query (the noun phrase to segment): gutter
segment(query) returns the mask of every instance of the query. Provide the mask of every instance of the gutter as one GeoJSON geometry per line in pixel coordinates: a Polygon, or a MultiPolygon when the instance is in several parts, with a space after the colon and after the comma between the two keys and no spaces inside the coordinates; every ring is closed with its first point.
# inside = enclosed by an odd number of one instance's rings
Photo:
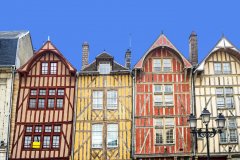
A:
{"type": "Polygon", "coordinates": [[[74,150],[75,140],[76,122],[76,112],[77,108],[76,110],[78,99],[77,101],[78,95],[78,81],[79,73],[76,73],[76,79],[75,83],[76,81],[75,88],[75,95],[74,106],[73,121],[73,127],[72,136],[73,134],[72,141],[72,145],[71,154],[71,158],[74,159],[74,150]]]}
{"type": "Polygon", "coordinates": [[[133,84],[132,91],[133,97],[132,106],[133,104],[132,109],[133,107],[132,114],[132,157],[134,160],[135,149],[134,151],[135,141],[135,103],[136,105],[135,100],[136,99],[135,92],[136,92],[135,90],[136,86],[135,88],[136,82],[136,70],[134,70],[133,79],[132,86],[133,84]]]}

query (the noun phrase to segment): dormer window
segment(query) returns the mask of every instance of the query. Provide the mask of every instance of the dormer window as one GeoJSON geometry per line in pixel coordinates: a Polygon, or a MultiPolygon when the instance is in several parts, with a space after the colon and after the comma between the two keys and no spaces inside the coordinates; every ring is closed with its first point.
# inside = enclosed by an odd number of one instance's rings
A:
{"type": "Polygon", "coordinates": [[[102,74],[109,74],[111,70],[110,62],[100,62],[99,65],[99,73],[102,74]]]}

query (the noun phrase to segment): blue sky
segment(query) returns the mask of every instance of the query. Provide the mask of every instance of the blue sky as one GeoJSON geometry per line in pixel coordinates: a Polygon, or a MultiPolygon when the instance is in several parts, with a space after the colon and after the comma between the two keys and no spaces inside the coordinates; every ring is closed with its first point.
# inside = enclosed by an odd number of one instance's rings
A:
{"type": "Polygon", "coordinates": [[[125,51],[129,48],[129,38],[131,34],[132,60],[132,64],[134,65],[159,35],[163,32],[178,49],[188,58],[188,39],[189,35],[193,30],[198,34],[199,50],[199,60],[201,60],[214,46],[223,34],[238,48],[240,48],[240,14],[239,10],[240,0],[200,0],[202,1],[186,0],[182,1],[178,0],[152,0],[146,1],[142,0],[123,0],[119,1],[109,0],[71,0],[67,1],[59,0],[25,0],[17,1],[10,0],[1,2],[0,19],[0,30],[29,30],[31,34],[33,43],[35,49],[39,49],[46,40],[49,34],[51,40],[69,61],[79,70],[81,66],[81,47],[83,42],[86,41],[90,44],[90,62],[100,53],[105,50],[114,56],[117,61],[123,64],[125,51]]]}

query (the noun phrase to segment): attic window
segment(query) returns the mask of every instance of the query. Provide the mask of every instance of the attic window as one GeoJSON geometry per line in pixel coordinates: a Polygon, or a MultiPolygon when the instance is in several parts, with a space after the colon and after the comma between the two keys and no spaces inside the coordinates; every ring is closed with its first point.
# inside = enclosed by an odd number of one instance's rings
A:
{"type": "Polygon", "coordinates": [[[99,65],[99,73],[102,74],[109,74],[111,70],[110,62],[100,62],[99,65]]]}

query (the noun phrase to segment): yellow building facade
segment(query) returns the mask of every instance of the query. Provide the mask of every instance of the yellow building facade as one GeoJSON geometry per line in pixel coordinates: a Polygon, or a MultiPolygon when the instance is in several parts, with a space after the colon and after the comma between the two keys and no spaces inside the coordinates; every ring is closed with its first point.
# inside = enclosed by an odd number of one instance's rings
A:
{"type": "MultiPolygon", "coordinates": [[[[75,135],[73,149],[72,158],[76,160],[99,160],[112,159],[125,160],[130,159],[131,149],[131,136],[132,114],[132,79],[130,70],[114,61],[113,57],[104,51],[103,53],[97,56],[95,61],[88,65],[87,63],[79,73],[78,78],[77,87],[75,119],[75,135]]],[[[83,59],[84,57],[84,50],[83,52],[83,59]]],[[[127,58],[129,60],[128,55],[127,58]]]]}

